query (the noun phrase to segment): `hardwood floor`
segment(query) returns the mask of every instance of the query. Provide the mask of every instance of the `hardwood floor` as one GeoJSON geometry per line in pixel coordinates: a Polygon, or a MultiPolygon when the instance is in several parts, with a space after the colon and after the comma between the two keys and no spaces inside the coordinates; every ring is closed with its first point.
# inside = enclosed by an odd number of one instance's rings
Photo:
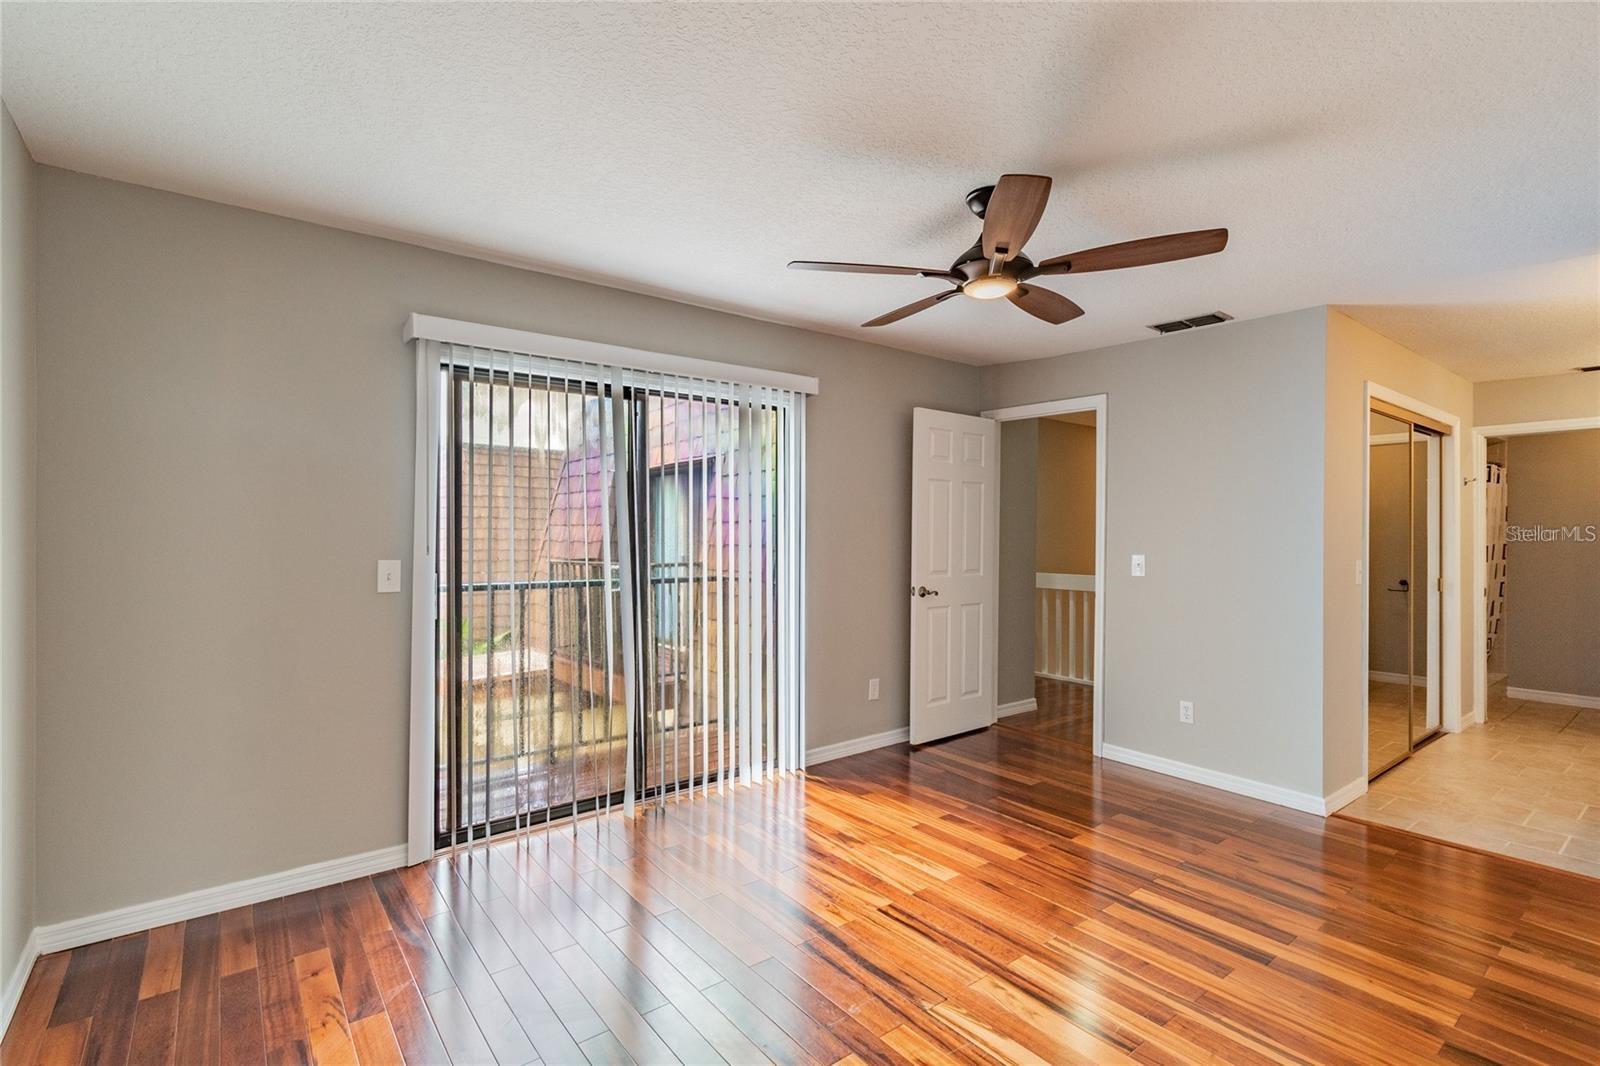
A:
{"type": "Polygon", "coordinates": [[[1080,754],[1087,753],[1092,749],[1093,715],[1093,688],[1083,685],[1043,678],[1035,678],[1037,710],[1008,716],[999,721],[1002,726],[1016,733],[1079,749],[1080,754]]]}
{"type": "Polygon", "coordinates": [[[46,957],[35,966],[2,1049],[6,1063],[259,1063],[904,1062],[1595,1062],[1600,1042],[1600,883],[1351,821],[1314,818],[1089,757],[1085,692],[1066,686],[994,729],[914,751],[900,745],[829,763],[802,777],[675,804],[637,819],[595,822],[46,957]]]}

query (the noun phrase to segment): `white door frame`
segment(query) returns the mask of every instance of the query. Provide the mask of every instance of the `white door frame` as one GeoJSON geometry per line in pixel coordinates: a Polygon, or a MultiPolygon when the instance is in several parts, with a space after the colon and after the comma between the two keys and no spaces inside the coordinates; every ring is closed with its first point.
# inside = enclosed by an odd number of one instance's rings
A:
{"type": "MultiPolygon", "coordinates": [[[[1091,411],[1095,413],[1096,445],[1095,586],[1092,707],[1092,751],[1095,758],[1102,755],[1104,727],[1104,693],[1106,682],[1104,667],[1105,607],[1105,550],[1107,442],[1107,393],[1096,394],[984,411],[981,416],[1001,422],[1024,420],[1091,411]]],[[[998,625],[995,638],[997,653],[998,625]]],[[[1001,492],[1007,491],[1002,481],[1001,492]]]]}
{"type": "Polygon", "coordinates": [[[1462,540],[1459,520],[1463,439],[1461,417],[1367,379],[1361,413],[1363,450],[1362,509],[1362,634],[1361,684],[1363,784],[1370,775],[1369,754],[1370,602],[1371,578],[1370,551],[1370,515],[1371,401],[1378,398],[1450,426],[1449,442],[1442,442],[1443,514],[1448,517],[1441,519],[1441,570],[1444,588],[1440,597],[1441,631],[1440,672],[1441,730],[1458,733],[1464,726],[1461,699],[1460,553],[1462,540]]]}
{"type": "Polygon", "coordinates": [[[1485,650],[1487,634],[1486,602],[1487,578],[1486,543],[1487,539],[1486,494],[1483,476],[1487,460],[1487,438],[1492,437],[1512,437],[1600,428],[1600,416],[1509,423],[1474,427],[1471,438],[1474,473],[1472,478],[1474,503],[1471,544],[1474,551],[1473,583],[1476,596],[1473,613],[1474,693],[1473,720],[1481,723],[1487,720],[1487,664],[1485,650]]]}

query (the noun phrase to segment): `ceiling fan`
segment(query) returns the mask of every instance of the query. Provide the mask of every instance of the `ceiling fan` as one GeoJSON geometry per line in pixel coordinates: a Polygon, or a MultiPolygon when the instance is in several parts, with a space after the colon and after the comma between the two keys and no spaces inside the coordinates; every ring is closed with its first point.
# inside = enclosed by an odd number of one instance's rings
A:
{"type": "Polygon", "coordinates": [[[894,323],[960,294],[982,300],[1004,298],[1028,313],[1050,324],[1061,324],[1085,314],[1082,308],[1064,296],[1029,282],[1039,277],[1109,270],[1173,261],[1221,252],[1229,239],[1227,229],[1200,230],[1134,240],[1051,257],[1036,264],[1020,251],[1042,218],[1052,184],[1047,176],[1006,173],[995,186],[980,187],[966,196],[967,207],[983,222],[982,238],[946,269],[840,262],[790,261],[789,268],[820,271],[921,276],[949,282],[955,287],[906,305],[863,323],[864,328],[894,323]]]}

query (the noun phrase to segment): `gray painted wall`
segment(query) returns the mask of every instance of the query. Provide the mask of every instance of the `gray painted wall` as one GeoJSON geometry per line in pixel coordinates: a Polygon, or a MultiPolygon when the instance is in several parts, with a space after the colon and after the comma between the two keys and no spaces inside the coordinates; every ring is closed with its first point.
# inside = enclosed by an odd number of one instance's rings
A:
{"type": "Polygon", "coordinates": [[[998,625],[997,700],[1003,704],[1034,697],[1036,493],[1039,421],[1031,419],[1000,423],[1001,441],[999,547],[1000,555],[998,625]]]}
{"type": "MultiPolygon", "coordinates": [[[[1507,546],[1507,646],[1508,686],[1600,698],[1600,543],[1564,538],[1553,540],[1509,540],[1507,546]]],[[[1509,437],[1507,452],[1509,523],[1523,527],[1600,527],[1600,429],[1509,437]]]]}
{"type": "Polygon", "coordinates": [[[1099,393],[1108,393],[1104,693],[1106,743],[1320,796],[1323,792],[1321,743],[1323,450],[1325,312],[1317,308],[1045,360],[986,367],[982,373],[985,409],[1099,393]],[[1195,700],[1196,724],[1178,725],[1178,700],[1195,700]],[[1148,576],[1129,577],[1130,554],[1147,555],[1148,576]]]}
{"type": "Polygon", "coordinates": [[[34,408],[36,324],[36,169],[10,115],[0,104],[0,305],[0,983],[10,979],[35,919],[34,754],[35,718],[34,622],[35,573],[34,506],[36,453],[34,408]]]}
{"type": "Polygon", "coordinates": [[[914,405],[977,412],[979,372],[971,367],[48,168],[41,168],[39,432],[39,922],[51,922],[403,842],[405,830],[409,597],[374,593],[374,560],[409,557],[414,373],[399,334],[405,314],[414,311],[816,375],[824,390],[809,407],[809,743],[815,747],[907,724],[910,414],[914,405]],[[865,701],[869,676],[882,677],[882,702],[865,701]]]}

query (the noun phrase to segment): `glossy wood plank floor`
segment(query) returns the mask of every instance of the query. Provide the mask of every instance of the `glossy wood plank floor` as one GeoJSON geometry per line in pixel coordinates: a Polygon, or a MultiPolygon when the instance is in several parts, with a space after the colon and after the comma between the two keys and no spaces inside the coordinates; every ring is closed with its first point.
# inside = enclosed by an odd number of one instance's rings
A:
{"type": "Polygon", "coordinates": [[[1600,883],[1345,820],[1323,821],[1088,757],[1086,692],[1065,687],[1044,691],[1043,710],[1006,719],[1000,727],[913,752],[902,745],[827,764],[810,775],[678,804],[628,823],[620,817],[160,929],[44,958],[34,970],[4,1045],[4,1063],[222,1063],[939,1062],[1595,1062],[1600,1044],[1600,883]]]}

